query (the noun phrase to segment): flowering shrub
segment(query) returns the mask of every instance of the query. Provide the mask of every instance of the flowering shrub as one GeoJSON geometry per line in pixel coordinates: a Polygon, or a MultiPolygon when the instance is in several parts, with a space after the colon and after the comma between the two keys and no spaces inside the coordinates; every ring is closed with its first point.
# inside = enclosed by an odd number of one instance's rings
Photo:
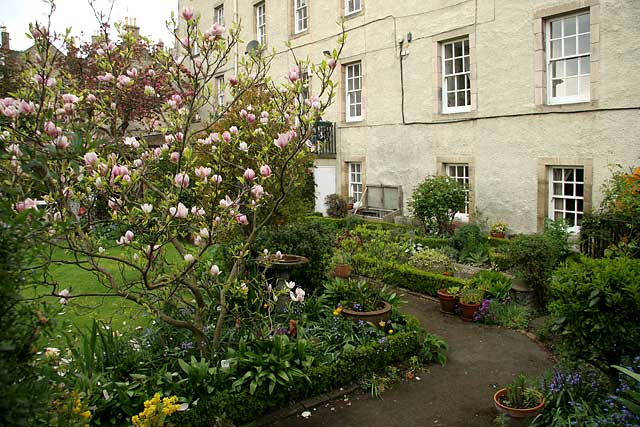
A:
{"type": "Polygon", "coordinates": [[[442,273],[446,272],[451,273],[455,271],[451,259],[445,254],[437,249],[425,248],[416,252],[409,260],[409,264],[419,269],[436,273],[442,273]]]}
{"type": "MultiPolygon", "coordinates": [[[[86,295],[54,280],[48,271],[52,265],[71,262],[59,255],[70,251],[78,268],[92,272],[104,289],[92,296],[119,297],[136,304],[173,327],[189,331],[197,348],[217,347],[229,322],[227,296],[244,285],[241,276],[258,231],[268,223],[304,173],[314,145],[310,141],[314,124],[335,95],[331,77],[343,43],[342,36],[330,59],[309,66],[319,82],[316,95],[307,100],[299,98],[304,84],[292,74],[272,81],[268,76],[271,57],[256,53],[245,57],[240,64],[241,73],[226,82],[233,97],[226,109],[211,109],[211,81],[226,65],[241,33],[238,25],[227,29],[216,25],[202,32],[198,18],[185,9],[178,34],[178,19],[171,19],[181,57],[174,58],[161,48],[128,34],[120,40],[110,40],[108,23],[102,23],[100,42],[88,49],[84,61],[94,70],[78,79],[72,67],[58,67],[52,46],[59,38],[42,25],[31,26],[35,61],[26,71],[24,83],[12,98],[4,98],[0,104],[2,123],[1,192],[13,202],[15,215],[26,220],[38,233],[34,240],[47,247],[35,263],[50,295],[66,305],[86,295]],[[235,240],[230,256],[228,269],[222,269],[209,258],[210,248],[235,240]],[[106,222],[122,232],[113,240],[106,240],[93,231],[106,222]],[[163,142],[155,145],[147,138],[129,132],[134,120],[141,134],[160,133],[163,142]],[[181,254],[177,263],[167,257],[168,246],[181,254]],[[246,94],[261,90],[264,95],[247,101],[246,94]],[[133,98],[146,101],[126,107],[125,102],[133,98]],[[117,265],[115,270],[104,267],[106,260],[117,265]],[[211,112],[197,122],[199,112],[211,112]]],[[[271,298],[263,284],[258,296],[271,298]]],[[[292,71],[307,65],[309,61],[299,61],[292,71]]],[[[73,42],[68,34],[61,37],[69,44],[73,42]]]]}
{"type": "Polygon", "coordinates": [[[173,396],[162,398],[160,393],[156,393],[153,398],[144,402],[144,410],[137,415],[134,415],[131,420],[134,427],[161,427],[165,425],[166,418],[167,418],[182,408],[177,402],[177,397],[173,396]]]}

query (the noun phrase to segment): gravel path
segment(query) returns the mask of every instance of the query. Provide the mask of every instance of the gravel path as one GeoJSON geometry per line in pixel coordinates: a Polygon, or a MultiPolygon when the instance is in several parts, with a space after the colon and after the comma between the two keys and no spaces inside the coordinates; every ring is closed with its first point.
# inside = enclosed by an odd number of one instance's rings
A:
{"type": "Polygon", "coordinates": [[[552,362],[544,350],[522,333],[506,329],[463,322],[457,317],[444,315],[439,312],[439,304],[429,299],[405,294],[408,304],[403,307],[404,311],[418,318],[422,326],[430,332],[444,338],[449,345],[448,361],[445,367],[435,365],[429,366],[429,371],[418,374],[420,381],[400,381],[382,394],[382,400],[372,398],[367,394],[358,392],[321,405],[311,411],[311,416],[305,419],[298,415],[277,421],[274,425],[294,427],[303,426],[311,427],[330,426],[343,427],[408,426],[469,427],[488,427],[493,425],[493,418],[497,415],[493,406],[492,396],[496,389],[511,381],[518,373],[539,374],[552,367],[552,362]]]}

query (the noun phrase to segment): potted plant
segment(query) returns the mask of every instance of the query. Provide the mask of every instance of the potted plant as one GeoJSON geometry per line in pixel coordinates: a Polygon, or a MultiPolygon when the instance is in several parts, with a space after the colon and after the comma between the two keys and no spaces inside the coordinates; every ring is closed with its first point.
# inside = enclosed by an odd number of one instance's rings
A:
{"type": "Polygon", "coordinates": [[[462,311],[462,320],[469,322],[473,321],[474,317],[480,306],[484,296],[484,291],[480,289],[468,286],[465,286],[460,292],[460,304],[462,311]]]}
{"type": "Polygon", "coordinates": [[[521,373],[512,383],[494,393],[494,403],[497,411],[512,418],[532,418],[541,413],[544,407],[544,397],[540,390],[534,386],[527,384],[527,377],[521,373]]]}
{"type": "Polygon", "coordinates": [[[335,315],[341,315],[357,322],[361,321],[370,322],[377,326],[382,327],[390,320],[392,308],[393,304],[399,303],[399,298],[394,292],[389,292],[385,285],[372,284],[366,281],[356,281],[340,279],[336,279],[333,281],[325,284],[325,293],[330,300],[339,301],[338,306],[334,312],[335,315]]]}
{"type": "Polygon", "coordinates": [[[458,300],[458,295],[460,291],[460,287],[456,286],[454,287],[438,289],[437,294],[440,304],[440,311],[445,314],[455,314],[454,310],[456,304],[458,300]]]}
{"type": "Polygon", "coordinates": [[[490,227],[490,231],[491,237],[498,238],[504,238],[506,232],[508,228],[508,226],[506,222],[498,220],[498,221],[494,222],[490,227]]]}
{"type": "Polygon", "coordinates": [[[350,264],[351,258],[348,253],[343,251],[337,250],[332,259],[332,262],[334,266],[334,276],[340,278],[349,278],[352,270],[352,268],[350,264]]]}

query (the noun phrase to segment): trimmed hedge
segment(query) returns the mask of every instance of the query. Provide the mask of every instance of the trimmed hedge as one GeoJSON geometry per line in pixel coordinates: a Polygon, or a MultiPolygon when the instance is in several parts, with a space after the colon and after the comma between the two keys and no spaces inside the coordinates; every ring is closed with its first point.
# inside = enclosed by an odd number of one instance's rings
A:
{"type": "Polygon", "coordinates": [[[445,238],[414,236],[413,239],[415,243],[418,243],[425,247],[436,249],[451,245],[450,244],[450,239],[445,238]]]}
{"type": "Polygon", "coordinates": [[[379,260],[371,258],[361,254],[356,254],[353,259],[355,269],[360,274],[378,279],[389,285],[402,287],[417,292],[436,297],[438,289],[453,287],[455,286],[462,287],[470,283],[468,280],[425,271],[416,268],[405,264],[385,263],[381,265],[379,260]]]}
{"type": "Polygon", "coordinates": [[[350,352],[341,354],[333,364],[312,367],[305,372],[311,381],[311,385],[306,381],[296,381],[287,389],[277,389],[270,395],[265,387],[260,388],[252,395],[245,390],[238,392],[224,390],[211,395],[201,396],[197,404],[185,412],[175,414],[171,421],[177,425],[186,425],[194,427],[216,426],[216,417],[228,419],[236,423],[248,422],[273,409],[287,405],[293,401],[305,399],[357,381],[375,372],[379,372],[391,364],[407,360],[414,355],[422,356],[429,360],[429,356],[442,350],[441,348],[425,348],[432,340],[424,340],[430,336],[422,330],[413,330],[387,336],[384,342],[373,342],[367,345],[358,347],[350,352]]]}

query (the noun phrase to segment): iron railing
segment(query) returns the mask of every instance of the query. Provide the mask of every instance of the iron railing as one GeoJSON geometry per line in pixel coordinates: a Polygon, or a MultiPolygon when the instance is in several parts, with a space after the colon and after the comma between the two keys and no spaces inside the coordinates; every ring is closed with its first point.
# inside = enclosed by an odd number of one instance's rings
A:
{"type": "Polygon", "coordinates": [[[319,121],[315,123],[314,132],[312,139],[317,148],[317,153],[319,157],[330,158],[335,158],[337,153],[336,134],[336,128],[335,123],[326,121],[319,121]]]}

